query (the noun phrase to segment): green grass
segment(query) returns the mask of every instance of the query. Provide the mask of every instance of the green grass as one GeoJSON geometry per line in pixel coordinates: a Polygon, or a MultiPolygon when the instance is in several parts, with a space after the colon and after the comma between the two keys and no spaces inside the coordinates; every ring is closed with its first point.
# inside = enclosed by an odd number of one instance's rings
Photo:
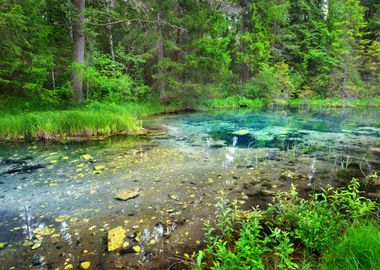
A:
{"type": "Polygon", "coordinates": [[[114,112],[101,110],[97,111],[93,110],[86,110],[72,109],[74,110],[21,113],[16,115],[4,115],[0,117],[0,138],[4,140],[36,139],[57,140],[61,140],[76,137],[107,136],[112,134],[131,133],[137,132],[141,127],[141,122],[133,117],[127,112],[114,112]]]}
{"type": "Polygon", "coordinates": [[[331,108],[354,107],[380,107],[380,96],[369,99],[344,99],[336,98],[314,99],[292,99],[284,102],[284,105],[295,107],[300,107],[304,106],[308,107],[331,108]]]}
{"type": "Polygon", "coordinates": [[[369,221],[367,222],[359,222],[349,228],[345,236],[341,242],[333,246],[330,251],[326,254],[320,267],[321,270],[375,270],[380,269],[380,228],[379,224],[373,221],[369,221]]]}
{"type": "Polygon", "coordinates": [[[27,111],[11,112],[3,111],[0,117],[0,140],[7,140],[39,139],[52,140],[63,140],[72,138],[83,137],[106,136],[118,134],[137,134],[141,129],[142,123],[139,117],[166,112],[170,112],[175,110],[176,106],[164,106],[154,103],[147,102],[145,103],[126,103],[120,104],[92,103],[78,107],[73,106],[67,109],[29,112],[27,111]]]}
{"type": "Polygon", "coordinates": [[[267,105],[267,101],[260,99],[248,99],[244,97],[238,96],[233,96],[229,97],[220,99],[215,99],[208,101],[203,107],[202,105],[202,109],[208,109],[229,108],[239,108],[243,107],[248,108],[253,108],[262,107],[266,105],[267,105]]]}
{"type": "Polygon", "coordinates": [[[301,99],[279,100],[273,100],[269,101],[261,99],[248,99],[244,97],[238,96],[231,96],[231,97],[209,100],[204,106],[200,106],[200,109],[205,109],[230,108],[254,108],[266,106],[278,106],[303,107],[333,108],[354,107],[380,107],[380,96],[369,99],[348,99],[332,98],[318,99],[314,98],[308,99],[301,99]]]}

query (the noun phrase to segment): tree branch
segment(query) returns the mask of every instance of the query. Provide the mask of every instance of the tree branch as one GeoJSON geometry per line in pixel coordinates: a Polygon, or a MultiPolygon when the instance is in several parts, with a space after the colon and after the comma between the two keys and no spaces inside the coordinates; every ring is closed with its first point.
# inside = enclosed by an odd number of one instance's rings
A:
{"type": "Polygon", "coordinates": [[[113,16],[110,13],[101,11],[96,11],[99,13],[109,16],[109,17],[114,20],[112,21],[102,23],[94,22],[87,21],[87,23],[92,25],[99,26],[108,26],[118,24],[129,24],[135,22],[145,23],[156,24],[160,23],[163,24],[167,25],[170,27],[184,31],[186,31],[186,29],[182,27],[168,23],[170,22],[159,20],[161,21],[156,20],[140,19],[120,19],[113,16]]]}

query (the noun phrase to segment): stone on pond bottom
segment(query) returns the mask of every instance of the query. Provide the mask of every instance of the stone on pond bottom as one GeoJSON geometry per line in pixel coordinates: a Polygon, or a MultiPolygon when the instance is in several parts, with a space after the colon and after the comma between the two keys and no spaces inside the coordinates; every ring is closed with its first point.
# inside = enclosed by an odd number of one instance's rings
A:
{"type": "Polygon", "coordinates": [[[139,192],[136,190],[124,189],[114,195],[114,199],[125,201],[136,197],[139,196],[139,192]]]}
{"type": "Polygon", "coordinates": [[[122,247],[126,236],[126,230],[120,226],[117,227],[113,229],[108,232],[108,251],[111,252],[116,250],[122,247]]]}
{"type": "Polygon", "coordinates": [[[91,265],[91,262],[89,261],[85,261],[80,263],[80,268],[84,270],[90,269],[91,265]]]}

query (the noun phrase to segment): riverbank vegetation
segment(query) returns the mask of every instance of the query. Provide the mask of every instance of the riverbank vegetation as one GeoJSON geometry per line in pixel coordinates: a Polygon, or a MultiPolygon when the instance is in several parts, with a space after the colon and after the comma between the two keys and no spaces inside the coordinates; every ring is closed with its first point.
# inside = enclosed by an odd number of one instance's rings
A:
{"type": "Polygon", "coordinates": [[[147,103],[125,102],[120,104],[92,102],[88,104],[79,106],[71,106],[65,109],[37,110],[30,110],[27,105],[17,106],[8,111],[7,109],[3,110],[0,116],[0,139],[5,140],[43,139],[44,140],[63,140],[93,138],[99,138],[112,135],[141,134],[142,130],[142,122],[140,118],[146,116],[161,113],[166,113],[173,112],[181,107],[173,105],[163,105],[156,103],[147,103]]]}
{"type": "MultiPolygon", "coordinates": [[[[210,110],[222,108],[256,108],[276,106],[332,108],[353,107],[380,107],[380,5],[377,0],[132,0],[0,0],[0,141],[37,140],[68,140],[144,133],[142,122],[144,116],[181,110],[210,110]]],[[[329,189],[305,199],[299,196],[294,187],[288,192],[280,192],[268,208],[243,211],[236,206],[241,202],[227,200],[225,196],[220,196],[217,219],[206,224],[206,247],[198,253],[198,258],[188,256],[185,261],[199,269],[380,269],[380,236],[377,204],[361,196],[358,180],[353,180],[347,189],[329,189]]],[[[348,169],[352,148],[345,153],[339,153],[335,162],[348,169]]],[[[358,134],[378,134],[378,123],[367,128],[364,121],[358,134]]],[[[249,130],[243,129],[227,134],[239,136],[251,135],[249,130]]],[[[282,128],[278,126],[264,140],[275,140],[275,133],[282,128]]],[[[314,145],[309,145],[305,152],[314,152],[314,145]]],[[[210,149],[226,146],[214,144],[210,149]]],[[[363,173],[361,160],[357,166],[363,173]]],[[[360,141],[360,147],[367,144],[360,141]]],[[[9,190],[19,190],[12,186],[9,190]]]]}
{"type": "Polygon", "coordinates": [[[279,192],[267,209],[263,210],[258,207],[248,211],[239,210],[237,201],[228,201],[223,194],[219,199],[217,216],[215,220],[206,222],[205,232],[206,238],[206,248],[198,253],[197,264],[197,269],[349,269],[378,269],[380,262],[379,254],[380,250],[380,226],[376,213],[378,207],[376,203],[363,197],[359,189],[360,185],[359,180],[353,179],[347,189],[335,189],[331,187],[321,193],[315,193],[308,199],[300,198],[294,185],[289,192],[279,192]]]}
{"type": "Polygon", "coordinates": [[[113,114],[106,108],[107,114],[98,113],[102,120],[94,121],[88,104],[99,103],[120,105],[120,110],[130,112],[132,117],[146,110],[146,103],[154,107],[153,113],[161,111],[160,106],[168,105],[174,108],[195,108],[210,109],[228,107],[254,107],[272,104],[299,106],[306,104],[323,107],[362,106],[378,106],[380,89],[379,79],[380,61],[379,24],[379,5],[374,1],[349,0],[319,1],[290,0],[272,1],[187,1],[182,0],[148,1],[84,1],[28,0],[24,1],[0,0],[0,47],[0,102],[2,138],[19,137],[42,134],[47,130],[65,134],[100,134],[117,132],[120,128],[134,129],[139,123],[127,115],[129,125],[120,123],[120,115],[113,114]],[[41,112],[45,111],[48,117],[45,126],[38,126],[44,121],[41,112]],[[72,121],[66,121],[67,117],[80,119],[80,125],[72,121]],[[66,124],[50,123],[55,121],[66,124]]]}
{"type": "Polygon", "coordinates": [[[358,107],[380,107],[380,98],[358,100],[328,99],[309,99],[305,100],[295,99],[284,101],[278,100],[270,101],[262,99],[250,99],[240,96],[232,96],[224,99],[213,99],[203,103],[198,103],[191,107],[187,107],[180,103],[163,104],[156,102],[125,102],[119,103],[99,102],[95,101],[79,105],[74,104],[63,106],[54,106],[50,108],[39,107],[32,103],[17,99],[8,99],[0,103],[0,139],[7,141],[30,140],[64,140],[94,138],[100,138],[113,135],[131,135],[143,133],[141,117],[164,113],[172,113],[185,110],[209,110],[227,108],[257,108],[283,106],[301,108],[335,108],[358,107]]]}
{"type": "Polygon", "coordinates": [[[202,105],[198,108],[208,109],[229,108],[255,108],[267,106],[268,107],[280,106],[312,108],[345,108],[360,107],[364,108],[373,107],[380,107],[380,97],[375,97],[372,99],[354,99],[328,98],[320,99],[314,98],[302,99],[278,100],[273,100],[269,101],[264,99],[248,99],[242,96],[232,96],[227,98],[217,99],[213,99],[202,105]]]}

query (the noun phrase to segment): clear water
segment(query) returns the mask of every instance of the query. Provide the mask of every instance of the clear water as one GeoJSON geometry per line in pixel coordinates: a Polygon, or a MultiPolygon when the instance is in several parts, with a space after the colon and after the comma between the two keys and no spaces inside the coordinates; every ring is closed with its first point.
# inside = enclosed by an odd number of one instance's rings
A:
{"type": "Polygon", "coordinates": [[[298,184],[300,192],[309,192],[329,184],[344,185],[353,177],[363,178],[371,173],[380,171],[380,109],[319,111],[282,109],[268,110],[233,110],[158,116],[146,119],[145,125],[150,128],[163,128],[167,133],[148,137],[114,137],[99,141],[58,144],[37,142],[0,144],[0,242],[7,242],[6,247],[0,250],[0,269],[7,269],[13,266],[17,269],[54,269],[70,263],[76,267],[82,260],[87,260],[100,269],[113,269],[121,265],[133,266],[143,269],[153,268],[163,264],[166,258],[196,249],[202,239],[202,223],[215,213],[215,203],[220,191],[224,190],[231,199],[238,199],[244,207],[258,204],[265,204],[273,193],[280,189],[287,189],[292,182],[298,184]],[[130,234],[141,233],[140,242],[130,240],[130,245],[140,245],[143,251],[139,254],[106,253],[103,239],[109,229],[122,225],[130,234]],[[126,201],[118,201],[112,198],[116,192],[126,188],[140,190],[139,197],[126,201]],[[54,233],[37,240],[34,230],[43,227],[54,228],[54,233]],[[81,159],[82,154],[90,154],[96,160],[92,163],[81,159]],[[93,169],[98,165],[105,165],[106,169],[99,174],[93,169]],[[41,243],[41,247],[31,251],[31,244],[41,243]],[[283,177],[290,171],[296,178],[283,177]],[[62,215],[67,215],[64,220],[56,218],[62,215]],[[235,133],[244,129],[239,136],[235,133]]]}

